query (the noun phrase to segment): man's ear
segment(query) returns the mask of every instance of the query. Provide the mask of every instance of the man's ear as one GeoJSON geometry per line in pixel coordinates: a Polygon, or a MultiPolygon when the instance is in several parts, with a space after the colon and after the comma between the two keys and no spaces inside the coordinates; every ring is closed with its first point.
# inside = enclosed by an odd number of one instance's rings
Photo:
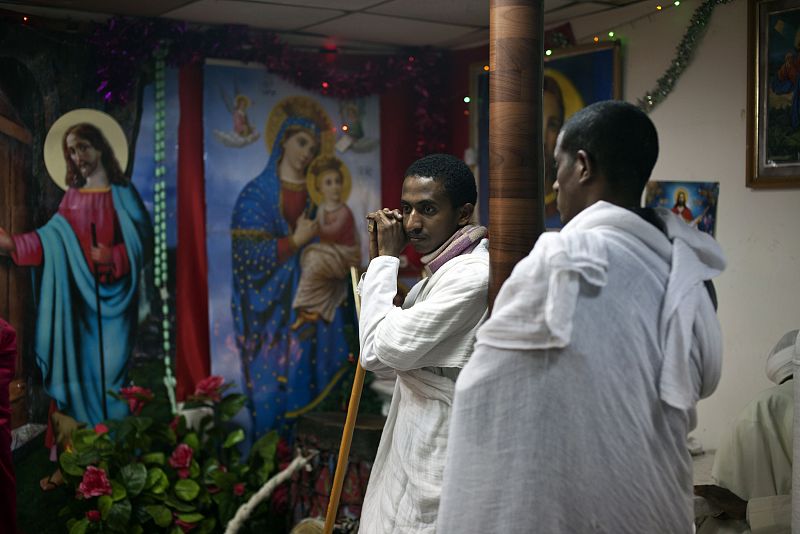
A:
{"type": "Polygon", "coordinates": [[[458,225],[463,226],[469,224],[471,221],[475,206],[470,203],[466,203],[459,208],[459,214],[458,225]]]}
{"type": "Polygon", "coordinates": [[[579,174],[579,183],[588,183],[594,176],[594,171],[591,158],[585,150],[581,149],[576,152],[575,161],[579,174]]]}

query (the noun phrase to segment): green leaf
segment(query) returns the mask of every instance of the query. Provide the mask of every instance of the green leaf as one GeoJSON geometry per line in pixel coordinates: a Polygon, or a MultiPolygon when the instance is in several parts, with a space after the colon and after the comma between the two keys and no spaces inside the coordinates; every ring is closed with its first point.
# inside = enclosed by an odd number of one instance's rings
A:
{"type": "Polygon", "coordinates": [[[215,528],[216,524],[216,519],[212,517],[207,519],[202,522],[198,531],[197,530],[197,534],[209,534],[213,532],[215,528]]]}
{"type": "Polygon", "coordinates": [[[98,498],[98,510],[100,511],[102,519],[106,520],[109,512],[113,504],[113,499],[107,495],[103,495],[98,498]]]}
{"type": "Polygon", "coordinates": [[[178,501],[179,500],[169,496],[165,498],[165,504],[170,507],[181,512],[190,512],[196,510],[196,506],[178,501]]]}
{"type": "Polygon", "coordinates": [[[93,429],[79,429],[74,432],[73,431],[72,442],[74,449],[79,452],[91,448],[95,441],[98,439],[99,435],[95,433],[93,429]]]}
{"type": "Polygon", "coordinates": [[[222,446],[224,448],[229,448],[241,442],[245,439],[245,434],[243,429],[240,428],[230,433],[226,438],[222,446]]]}
{"type": "Polygon", "coordinates": [[[166,506],[160,505],[148,505],[144,507],[146,511],[153,519],[157,526],[164,528],[170,525],[172,521],[172,512],[166,506]]]}
{"type": "Polygon", "coordinates": [[[141,457],[141,461],[145,464],[151,464],[164,465],[166,460],[165,459],[165,454],[162,452],[155,452],[146,454],[141,457]]]}
{"type": "Polygon", "coordinates": [[[125,486],[113,480],[110,481],[112,488],[112,493],[111,497],[114,502],[120,501],[126,498],[127,492],[125,486]]]}
{"type": "Polygon", "coordinates": [[[276,452],[279,436],[277,432],[271,431],[260,438],[256,441],[250,451],[249,460],[253,460],[257,456],[269,463],[273,463],[276,452]]]}
{"type": "Polygon", "coordinates": [[[245,405],[246,401],[246,397],[241,394],[231,394],[222,399],[219,405],[219,410],[222,420],[225,421],[232,419],[245,405]]]}
{"type": "Polygon", "coordinates": [[[149,429],[153,422],[153,420],[148,417],[139,416],[137,417],[130,417],[131,422],[132,426],[136,429],[138,433],[143,434],[149,429]]]}
{"type": "Polygon", "coordinates": [[[85,518],[76,522],[75,522],[69,530],[69,534],[84,534],[88,527],[89,523],[88,519],[85,518]]]}
{"type": "Polygon", "coordinates": [[[178,481],[175,485],[175,493],[177,497],[184,501],[190,501],[196,498],[200,490],[199,484],[193,480],[189,479],[184,479],[178,481]]]}
{"type": "Polygon", "coordinates": [[[190,478],[195,479],[199,477],[200,473],[200,467],[198,462],[194,459],[192,459],[190,466],[190,478]]]}
{"type": "Polygon", "coordinates": [[[137,463],[125,465],[121,468],[120,473],[122,481],[126,488],[129,496],[134,497],[138,495],[144,489],[147,479],[147,468],[142,464],[137,463]]]}
{"type": "Polygon", "coordinates": [[[129,534],[143,534],[144,531],[142,526],[139,523],[132,525],[129,530],[129,534]]]}
{"type": "Polygon", "coordinates": [[[59,457],[59,463],[63,471],[71,476],[82,477],[84,472],[84,468],[78,465],[76,454],[70,451],[64,451],[59,457]]]}
{"type": "Polygon", "coordinates": [[[178,514],[179,519],[188,523],[196,523],[204,519],[205,517],[203,514],[194,512],[196,513],[186,513],[178,514]]]}
{"type": "Polygon", "coordinates": [[[131,502],[127,499],[125,499],[114,503],[108,513],[107,524],[110,530],[118,532],[125,532],[127,529],[128,523],[130,519],[132,508],[131,502]]]}
{"type": "Polygon", "coordinates": [[[183,534],[183,532],[181,528],[176,525],[169,531],[169,534],[183,534]]]}
{"type": "Polygon", "coordinates": [[[148,470],[147,475],[147,479],[145,484],[145,488],[156,494],[162,494],[169,486],[169,481],[167,476],[161,468],[156,467],[148,470]]]}
{"type": "Polygon", "coordinates": [[[184,436],[183,442],[191,447],[195,452],[199,450],[200,446],[199,438],[196,433],[192,432],[184,436]]]}

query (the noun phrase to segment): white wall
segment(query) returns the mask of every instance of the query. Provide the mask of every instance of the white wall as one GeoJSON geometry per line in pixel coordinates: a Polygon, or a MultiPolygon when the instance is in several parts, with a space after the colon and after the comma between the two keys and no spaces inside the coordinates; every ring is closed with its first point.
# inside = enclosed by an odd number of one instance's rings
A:
{"type": "MultiPolygon", "coordinates": [[[[728,269],[716,280],[725,348],[722,379],[716,392],[698,405],[699,424],[695,435],[706,448],[714,448],[734,417],[758,391],[771,385],[763,372],[766,353],[786,331],[800,327],[800,189],[752,190],[745,187],[747,55],[747,21],[746,0],[735,0],[729,4],[717,7],[693,60],[667,99],[650,114],[660,135],[661,152],[652,178],[659,180],[720,181],[717,237],[728,258],[728,269]]],[[[624,99],[633,102],[646,93],[669,65],[698,1],[686,0],[680,6],[613,28],[623,41],[624,67],[624,99]]],[[[613,14],[572,20],[573,29],[578,39],[602,31],[654,8],[648,2],[613,14]]]]}

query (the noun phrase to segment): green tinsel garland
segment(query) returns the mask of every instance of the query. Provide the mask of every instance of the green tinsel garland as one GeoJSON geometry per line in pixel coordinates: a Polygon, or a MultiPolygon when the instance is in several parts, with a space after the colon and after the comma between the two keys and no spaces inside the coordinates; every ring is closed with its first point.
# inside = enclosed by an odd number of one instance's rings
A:
{"type": "Polygon", "coordinates": [[[677,81],[691,62],[697,47],[702,39],[714,10],[717,6],[729,3],[733,0],[705,0],[694,12],[687,29],[680,43],[676,48],[676,54],[669,67],[666,71],[657,81],[655,87],[646,93],[644,97],[637,100],[638,106],[648,114],[671,93],[677,81]]]}

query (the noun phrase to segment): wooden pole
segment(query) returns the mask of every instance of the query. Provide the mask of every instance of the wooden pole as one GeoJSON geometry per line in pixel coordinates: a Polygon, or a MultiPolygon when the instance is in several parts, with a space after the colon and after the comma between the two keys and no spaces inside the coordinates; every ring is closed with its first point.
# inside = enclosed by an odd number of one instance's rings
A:
{"type": "Polygon", "coordinates": [[[517,262],[528,254],[544,228],[543,184],[542,109],[543,31],[543,0],[490,0],[489,182],[490,278],[489,297],[490,305],[517,262]]]}
{"type": "MultiPolygon", "coordinates": [[[[336,469],[327,510],[324,528],[324,534],[331,534],[335,523],[344,480],[348,464],[349,454],[361,396],[365,375],[365,370],[358,360],[350,398],[339,452],[336,469]]],[[[351,279],[357,316],[360,316],[360,298],[357,291],[358,281],[358,272],[356,267],[351,267],[351,279]]]]}

